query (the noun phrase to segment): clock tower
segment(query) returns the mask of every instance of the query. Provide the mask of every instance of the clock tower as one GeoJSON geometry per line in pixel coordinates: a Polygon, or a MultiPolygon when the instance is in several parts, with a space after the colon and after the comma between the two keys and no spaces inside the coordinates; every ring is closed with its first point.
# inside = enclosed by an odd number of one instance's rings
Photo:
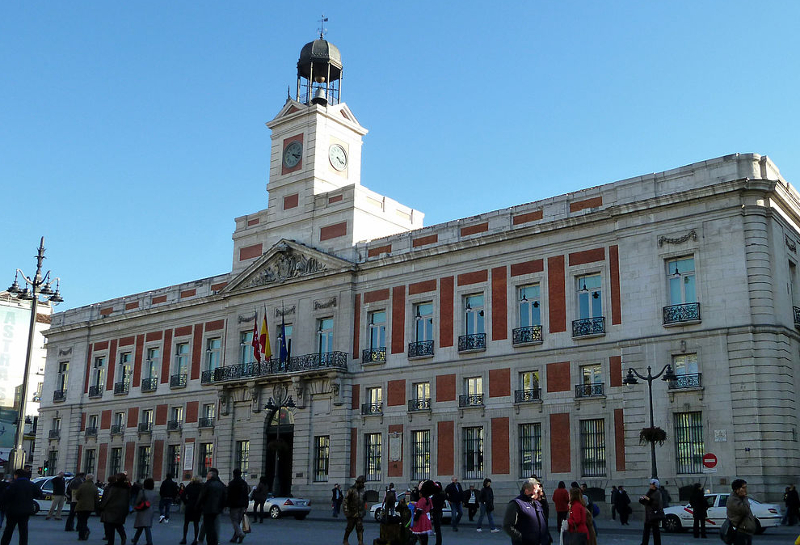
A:
{"type": "Polygon", "coordinates": [[[266,125],[272,131],[268,191],[268,205],[265,210],[235,219],[233,272],[241,271],[281,239],[290,239],[334,254],[346,259],[358,259],[355,243],[423,227],[423,214],[374,192],[361,185],[361,161],[362,137],[368,133],[342,99],[341,89],[343,66],[339,49],[321,36],[302,48],[297,65],[297,81],[295,98],[289,97],[274,119],[266,125]]]}

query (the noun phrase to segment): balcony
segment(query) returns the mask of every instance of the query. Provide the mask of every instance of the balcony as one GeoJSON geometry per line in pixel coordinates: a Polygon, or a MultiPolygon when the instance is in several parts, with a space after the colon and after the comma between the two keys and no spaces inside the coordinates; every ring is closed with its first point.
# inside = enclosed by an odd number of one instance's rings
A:
{"type": "Polygon", "coordinates": [[[157,377],[148,378],[142,379],[141,386],[141,392],[153,392],[157,391],[158,381],[157,377]]]}
{"type": "Polygon", "coordinates": [[[143,433],[150,433],[152,430],[152,423],[150,422],[140,422],[137,429],[138,433],[142,434],[143,433]]]}
{"type": "Polygon", "coordinates": [[[91,386],[90,385],[88,394],[89,398],[97,398],[102,397],[102,386],[98,385],[94,385],[96,386],[91,386]]]}
{"type": "Polygon", "coordinates": [[[796,328],[800,329],[800,307],[793,306],[794,324],[796,328]]]}
{"type": "MultiPolygon", "coordinates": [[[[663,326],[676,325],[681,325],[701,322],[700,303],[687,303],[685,304],[673,305],[663,307],[663,326]]],[[[795,323],[797,323],[797,313],[795,310],[795,323]]]]}
{"type": "Polygon", "coordinates": [[[382,403],[363,403],[361,406],[361,415],[383,415],[382,407],[382,403]]]}
{"type": "Polygon", "coordinates": [[[283,361],[272,359],[266,361],[240,364],[203,371],[201,377],[201,384],[205,385],[215,383],[242,379],[263,377],[310,371],[330,369],[347,370],[348,353],[340,352],[329,352],[295,356],[283,361]]]}
{"type": "Polygon", "coordinates": [[[125,428],[124,425],[120,424],[112,424],[110,432],[112,436],[123,435],[124,435],[125,428]]]}
{"type": "Polygon", "coordinates": [[[384,347],[374,349],[366,349],[362,350],[362,364],[379,363],[385,363],[386,359],[386,348],[384,347]]]}
{"type": "Polygon", "coordinates": [[[201,428],[213,428],[214,426],[214,418],[210,417],[201,417],[198,421],[198,427],[201,428]]]}
{"type": "Polygon", "coordinates": [[[426,341],[408,342],[408,359],[417,358],[432,357],[434,354],[434,340],[428,340],[426,341]]]}
{"type": "Polygon", "coordinates": [[[460,335],[458,339],[458,352],[466,352],[485,351],[486,347],[486,333],[477,333],[475,334],[460,335]]]}
{"type": "Polygon", "coordinates": [[[53,394],[53,402],[61,402],[65,401],[66,393],[64,390],[55,390],[53,394]]]}
{"type": "Polygon", "coordinates": [[[167,422],[167,430],[171,432],[172,431],[181,431],[182,425],[182,421],[178,420],[171,420],[167,422]]]}
{"type": "Polygon", "coordinates": [[[130,385],[129,381],[121,381],[123,382],[118,382],[114,384],[114,395],[126,395],[129,393],[130,385]]]}
{"type": "Polygon", "coordinates": [[[542,325],[535,325],[533,326],[529,326],[512,329],[512,345],[541,344],[542,342],[542,325]]]}
{"type": "Polygon", "coordinates": [[[59,439],[60,437],[60,430],[58,429],[51,429],[48,434],[48,438],[51,439],[59,439]]]}
{"type": "Polygon", "coordinates": [[[575,385],[575,398],[581,398],[604,397],[604,383],[589,383],[587,384],[583,384],[575,385]]]}
{"type": "Polygon", "coordinates": [[[408,401],[408,412],[431,411],[431,398],[426,398],[422,399],[413,399],[408,401]]]}
{"type": "Polygon", "coordinates": [[[170,388],[173,389],[185,388],[187,384],[187,374],[175,374],[170,376],[170,388]]]}
{"type": "Polygon", "coordinates": [[[98,431],[97,427],[87,427],[85,431],[85,435],[87,438],[90,437],[97,437],[98,433],[98,431]]]}
{"type": "Polygon", "coordinates": [[[702,388],[701,373],[695,374],[678,374],[676,380],[668,382],[668,387],[670,390],[689,389],[697,389],[702,388]]]}
{"type": "Polygon", "coordinates": [[[605,317],[595,317],[576,320],[572,321],[572,337],[589,337],[605,335],[605,317]]]}
{"type": "Polygon", "coordinates": [[[468,394],[466,395],[459,395],[459,407],[484,407],[484,394],[468,394]]]}
{"type": "Polygon", "coordinates": [[[537,402],[541,401],[541,390],[539,387],[534,389],[529,389],[515,390],[515,397],[514,402],[518,404],[523,403],[528,403],[537,402]]]}

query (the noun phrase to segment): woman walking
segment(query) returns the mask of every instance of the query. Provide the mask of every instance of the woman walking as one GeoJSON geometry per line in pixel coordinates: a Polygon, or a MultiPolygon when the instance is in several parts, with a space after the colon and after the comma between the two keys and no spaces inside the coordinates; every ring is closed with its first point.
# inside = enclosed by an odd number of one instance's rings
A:
{"type": "Polygon", "coordinates": [[[129,511],[130,497],[130,484],[127,480],[127,476],[123,473],[117,474],[115,480],[108,485],[104,492],[101,502],[101,520],[104,524],[106,535],[108,539],[108,545],[114,545],[115,539],[115,532],[120,534],[121,545],[125,545],[127,538],[124,526],[129,511]]]}
{"type": "Polygon", "coordinates": [[[427,480],[420,483],[418,488],[420,496],[415,505],[411,530],[421,545],[428,545],[428,537],[432,532],[432,525],[429,516],[432,506],[432,502],[430,498],[435,492],[436,486],[433,481],[427,480]]]}
{"type": "Polygon", "coordinates": [[[182,500],[185,505],[185,512],[183,528],[183,537],[179,544],[185,545],[189,524],[192,523],[194,531],[194,539],[191,545],[197,545],[199,533],[199,525],[202,515],[202,510],[198,504],[198,500],[203,488],[202,481],[199,476],[194,476],[188,486],[186,486],[182,500]]]}
{"type": "Polygon", "coordinates": [[[254,522],[262,523],[265,517],[264,510],[264,505],[266,501],[269,489],[269,482],[266,476],[262,475],[257,486],[255,488],[252,493],[252,498],[254,502],[253,514],[254,522]],[[260,509],[260,517],[259,514],[259,507],[260,509]]]}
{"type": "Polygon", "coordinates": [[[569,493],[570,495],[570,505],[568,517],[568,531],[571,537],[570,542],[571,545],[586,545],[588,541],[589,532],[587,524],[587,511],[584,505],[581,490],[578,488],[572,488],[569,493]]]}
{"type": "Polygon", "coordinates": [[[494,495],[491,486],[491,479],[486,478],[483,482],[483,487],[480,493],[479,499],[480,507],[480,513],[478,518],[476,531],[482,532],[482,522],[485,515],[488,519],[489,523],[492,532],[498,532],[501,530],[495,526],[492,513],[494,509],[494,495]]]}
{"type": "Polygon", "coordinates": [[[153,545],[151,529],[152,525],[152,520],[155,512],[153,508],[158,499],[158,495],[154,489],[154,480],[151,478],[146,478],[141,489],[134,500],[134,508],[136,512],[136,516],[134,522],[134,527],[136,531],[132,541],[132,545],[136,545],[143,531],[146,539],[146,545],[153,545]]]}

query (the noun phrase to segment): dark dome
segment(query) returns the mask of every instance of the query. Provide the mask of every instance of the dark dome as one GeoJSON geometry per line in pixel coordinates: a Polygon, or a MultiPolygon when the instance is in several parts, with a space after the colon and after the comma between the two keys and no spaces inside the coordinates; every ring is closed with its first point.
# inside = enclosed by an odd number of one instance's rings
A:
{"type": "Polygon", "coordinates": [[[308,43],[302,48],[298,62],[298,74],[303,77],[309,78],[313,64],[315,74],[320,70],[327,72],[327,64],[330,64],[330,78],[332,82],[340,78],[342,66],[341,55],[339,49],[334,45],[323,39],[318,39],[308,43]]]}

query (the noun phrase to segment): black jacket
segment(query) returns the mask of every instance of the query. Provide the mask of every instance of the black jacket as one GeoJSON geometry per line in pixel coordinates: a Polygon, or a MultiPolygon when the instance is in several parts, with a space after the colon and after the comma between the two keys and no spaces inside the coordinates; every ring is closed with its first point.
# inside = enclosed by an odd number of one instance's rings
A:
{"type": "Polygon", "coordinates": [[[29,516],[35,514],[35,508],[34,499],[41,498],[42,496],[41,490],[27,478],[17,478],[5,489],[0,500],[0,504],[7,515],[14,517],[29,516]]]}
{"type": "Polygon", "coordinates": [[[198,482],[190,482],[186,487],[182,499],[186,506],[186,517],[190,520],[199,520],[199,516],[201,513],[201,507],[198,502],[204,486],[198,482]]]}
{"type": "Polygon", "coordinates": [[[61,496],[65,495],[65,478],[57,476],[52,480],[53,488],[53,495],[61,495],[61,496]]]}
{"type": "Polygon", "coordinates": [[[242,477],[234,477],[228,484],[227,497],[228,495],[228,507],[235,508],[246,508],[249,503],[249,487],[242,477]]]}
{"type": "Polygon", "coordinates": [[[204,484],[198,502],[203,514],[217,514],[221,513],[226,505],[227,499],[227,491],[225,486],[218,477],[213,477],[204,484]]]}
{"type": "Polygon", "coordinates": [[[167,498],[175,499],[177,497],[179,488],[176,482],[169,478],[163,481],[160,487],[160,495],[162,499],[167,498]]]}
{"type": "Polygon", "coordinates": [[[689,502],[695,515],[699,518],[705,518],[707,515],[708,505],[702,488],[694,488],[691,493],[689,502]]]}
{"type": "Polygon", "coordinates": [[[445,492],[448,500],[453,504],[461,504],[463,499],[463,489],[459,483],[451,483],[445,488],[445,492]]]}

